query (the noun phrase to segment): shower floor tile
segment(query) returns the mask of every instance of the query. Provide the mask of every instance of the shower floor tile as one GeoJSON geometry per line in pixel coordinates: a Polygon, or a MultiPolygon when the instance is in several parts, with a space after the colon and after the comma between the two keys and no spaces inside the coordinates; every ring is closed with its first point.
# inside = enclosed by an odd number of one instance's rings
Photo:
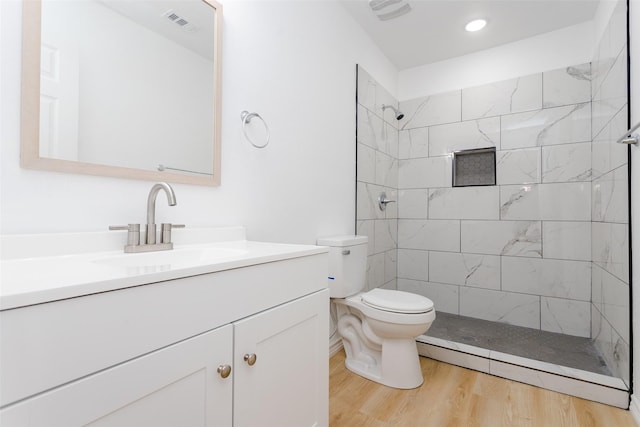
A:
{"type": "Polygon", "coordinates": [[[495,322],[438,312],[435,320],[428,332],[427,336],[503,353],[604,375],[611,376],[611,373],[590,339],[565,335],[495,322]]]}

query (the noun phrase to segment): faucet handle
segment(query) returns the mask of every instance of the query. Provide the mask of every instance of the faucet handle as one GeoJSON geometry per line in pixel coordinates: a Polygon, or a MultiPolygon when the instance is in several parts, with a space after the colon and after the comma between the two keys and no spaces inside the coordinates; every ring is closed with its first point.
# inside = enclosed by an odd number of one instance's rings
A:
{"type": "Polygon", "coordinates": [[[180,224],[162,223],[161,226],[161,243],[171,243],[171,230],[174,228],[185,228],[185,224],[180,224]]]}
{"type": "Polygon", "coordinates": [[[140,244],[140,224],[129,224],[127,225],[109,226],[109,230],[124,230],[128,231],[127,240],[127,245],[136,246],[140,244]]]}

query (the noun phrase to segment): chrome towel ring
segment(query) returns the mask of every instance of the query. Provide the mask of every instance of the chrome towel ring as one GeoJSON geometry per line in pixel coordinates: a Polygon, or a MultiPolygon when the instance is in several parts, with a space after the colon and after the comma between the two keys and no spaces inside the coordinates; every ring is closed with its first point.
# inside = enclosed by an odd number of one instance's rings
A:
{"type": "Polygon", "coordinates": [[[243,133],[248,142],[256,148],[265,148],[269,144],[270,138],[270,132],[267,124],[261,116],[257,113],[250,113],[246,110],[241,112],[242,128],[243,133]],[[254,117],[260,119],[263,124],[267,134],[265,143],[261,145],[256,144],[247,134],[246,125],[251,122],[254,117]]]}

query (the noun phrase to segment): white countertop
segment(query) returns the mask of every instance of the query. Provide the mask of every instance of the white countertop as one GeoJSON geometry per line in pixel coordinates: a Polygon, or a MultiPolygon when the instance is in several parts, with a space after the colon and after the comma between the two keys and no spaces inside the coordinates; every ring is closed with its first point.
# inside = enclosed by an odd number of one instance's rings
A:
{"type": "Polygon", "coordinates": [[[126,232],[119,233],[120,237],[114,240],[114,233],[82,233],[55,235],[3,236],[2,253],[3,258],[0,264],[0,310],[4,310],[168,280],[323,253],[328,251],[327,247],[257,242],[244,240],[244,229],[240,227],[220,229],[187,229],[174,232],[174,249],[170,251],[151,252],[136,254],[125,254],[122,249],[111,249],[114,241],[124,247],[126,232]],[[106,250],[86,252],[91,240],[87,240],[88,235],[96,243],[95,247],[106,250]],[[24,256],[34,252],[36,256],[24,256]],[[103,234],[108,242],[101,238],[103,234]],[[31,252],[29,246],[35,247],[31,252]]]}

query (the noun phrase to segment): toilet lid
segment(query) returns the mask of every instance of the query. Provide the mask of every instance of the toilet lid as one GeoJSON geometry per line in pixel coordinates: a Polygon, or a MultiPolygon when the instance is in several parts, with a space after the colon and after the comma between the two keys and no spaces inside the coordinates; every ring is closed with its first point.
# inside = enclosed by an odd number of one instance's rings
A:
{"type": "Polygon", "coordinates": [[[428,312],[432,310],[434,305],[431,300],[423,296],[407,292],[393,290],[389,290],[377,288],[361,295],[362,302],[369,306],[377,309],[399,313],[411,313],[415,314],[428,312]]]}

